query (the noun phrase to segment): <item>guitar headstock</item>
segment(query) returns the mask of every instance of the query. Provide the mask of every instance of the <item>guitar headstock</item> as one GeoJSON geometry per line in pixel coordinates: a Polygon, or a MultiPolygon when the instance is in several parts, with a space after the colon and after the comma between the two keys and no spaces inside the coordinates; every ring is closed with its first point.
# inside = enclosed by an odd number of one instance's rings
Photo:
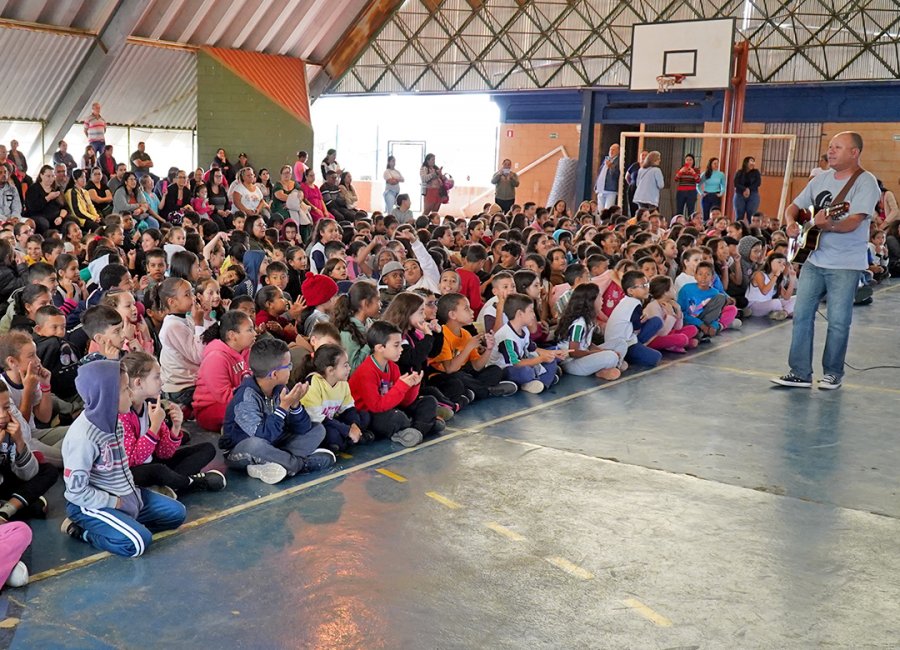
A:
{"type": "Polygon", "coordinates": [[[850,203],[845,201],[840,203],[834,204],[825,209],[825,217],[834,220],[844,217],[850,212],[850,203]]]}

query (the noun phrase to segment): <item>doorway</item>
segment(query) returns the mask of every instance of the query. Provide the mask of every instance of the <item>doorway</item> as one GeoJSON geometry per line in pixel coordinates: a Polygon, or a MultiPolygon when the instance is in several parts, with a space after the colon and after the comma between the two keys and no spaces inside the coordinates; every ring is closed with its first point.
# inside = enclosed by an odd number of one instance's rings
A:
{"type": "Polygon", "coordinates": [[[396,141],[390,140],[387,144],[388,156],[395,156],[395,168],[404,177],[404,182],[400,184],[400,193],[405,193],[409,195],[411,202],[411,209],[415,214],[422,211],[422,198],[419,177],[419,170],[426,154],[426,141],[396,141]]]}

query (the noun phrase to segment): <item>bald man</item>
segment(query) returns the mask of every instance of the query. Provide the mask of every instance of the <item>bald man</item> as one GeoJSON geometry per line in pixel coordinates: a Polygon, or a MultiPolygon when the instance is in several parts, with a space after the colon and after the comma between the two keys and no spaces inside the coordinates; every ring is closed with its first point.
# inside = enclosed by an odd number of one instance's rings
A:
{"type": "Polygon", "coordinates": [[[597,196],[598,209],[602,210],[614,206],[617,202],[619,178],[621,171],[619,154],[620,148],[619,144],[614,144],[609,147],[608,155],[601,161],[599,173],[595,185],[595,192],[597,196]]]}
{"type": "Polygon", "coordinates": [[[870,222],[880,195],[876,177],[859,166],[864,142],[858,133],[848,131],[837,134],[829,143],[827,155],[830,169],[810,180],[802,192],[786,210],[787,235],[794,238],[801,232],[797,220],[800,209],[813,205],[815,211],[814,222],[822,231],[818,249],[811,254],[801,269],[796,298],[789,361],[790,373],[772,380],[776,384],[789,387],[811,388],[813,375],[812,361],[815,314],[822,299],[827,297],[827,317],[828,323],[825,348],[822,360],[824,375],[818,382],[818,389],[833,390],[841,387],[854,300],[863,271],[868,268],[868,238],[870,222]],[[824,212],[853,177],[860,172],[844,199],[850,206],[847,214],[837,219],[828,218],[824,212]]]}

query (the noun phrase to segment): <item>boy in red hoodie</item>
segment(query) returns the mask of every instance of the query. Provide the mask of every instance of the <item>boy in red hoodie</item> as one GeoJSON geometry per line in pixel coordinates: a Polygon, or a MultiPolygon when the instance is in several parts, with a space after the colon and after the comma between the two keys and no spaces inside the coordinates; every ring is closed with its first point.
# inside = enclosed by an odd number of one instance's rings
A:
{"type": "Polygon", "coordinates": [[[396,326],[384,321],[376,321],[367,329],[367,342],[372,352],[350,377],[349,383],[357,410],[368,413],[370,417],[369,429],[379,438],[389,437],[407,448],[420,444],[425,434],[442,432],[446,425],[436,417],[437,401],[431,396],[419,396],[419,388],[422,378],[422,372],[412,372],[401,375],[397,362],[402,354],[401,332],[396,326]]]}

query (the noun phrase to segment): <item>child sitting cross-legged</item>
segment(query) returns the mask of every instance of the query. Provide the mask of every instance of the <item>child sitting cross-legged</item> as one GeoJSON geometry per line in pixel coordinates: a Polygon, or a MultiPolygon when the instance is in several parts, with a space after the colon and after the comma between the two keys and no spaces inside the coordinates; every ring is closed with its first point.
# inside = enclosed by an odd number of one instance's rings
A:
{"type": "Polygon", "coordinates": [[[559,361],[569,355],[566,351],[539,349],[531,342],[529,328],[533,326],[536,319],[533,299],[523,294],[514,293],[507,297],[504,306],[504,313],[509,321],[496,334],[496,345],[491,356],[491,364],[503,368],[505,378],[516,383],[523,391],[534,394],[540,393],[558,381],[557,369],[559,361]]]}
{"type": "Polygon", "coordinates": [[[326,434],[323,425],[313,423],[300,402],[308,389],[308,383],[298,383],[289,391],[286,386],[292,367],[289,348],[285,342],[274,338],[265,338],[255,342],[250,351],[249,360],[252,376],[244,378],[228,405],[219,445],[226,453],[226,462],[230,467],[247,471],[248,475],[269,484],[275,484],[288,476],[325,469],[332,466],[336,459],[332,451],[319,448],[326,434]]]}
{"type": "Polygon", "coordinates": [[[236,310],[228,310],[222,316],[221,321],[209,327],[202,335],[202,340],[206,345],[203,351],[193,398],[193,408],[197,424],[209,431],[220,431],[224,420],[226,408],[235,390],[244,378],[250,374],[248,362],[250,348],[256,340],[256,332],[253,321],[246,313],[236,310]]]}
{"type": "Polygon", "coordinates": [[[182,429],[183,415],[180,408],[172,403],[160,403],[161,382],[160,367],[155,358],[143,351],[134,351],[126,354],[121,361],[128,373],[131,402],[130,410],[117,416],[124,430],[124,445],[135,484],[141,487],[156,486],[156,490],[172,498],[179,492],[198,490],[219,491],[226,486],[224,475],[216,470],[200,471],[215,458],[215,447],[209,442],[182,447],[182,429]],[[165,422],[166,415],[171,419],[171,429],[165,422]]]}
{"type": "Polygon", "coordinates": [[[48,463],[40,463],[29,447],[29,428],[11,399],[9,389],[4,382],[0,382],[0,500],[0,524],[5,523],[14,518],[46,517],[47,501],[43,496],[57,480],[57,469],[48,463]]]}
{"type": "Polygon", "coordinates": [[[411,447],[420,444],[425,434],[442,432],[444,425],[437,417],[437,400],[430,396],[419,397],[419,386],[422,380],[423,372],[401,373],[397,364],[402,352],[402,340],[399,328],[385,321],[378,320],[372,323],[367,332],[367,341],[372,353],[350,377],[350,386],[358,410],[367,414],[370,418],[369,428],[377,438],[388,438],[406,447],[411,447]]]}
{"type": "Polygon", "coordinates": [[[670,277],[663,275],[657,275],[650,280],[649,292],[652,299],[645,307],[644,314],[648,317],[659,317],[664,324],[657,334],[647,345],[652,349],[683,354],[687,348],[695,348],[698,344],[696,337],[698,330],[694,325],[684,325],[683,313],[675,298],[673,283],[670,277]]]}
{"type": "Polygon", "coordinates": [[[717,334],[729,326],[734,319],[737,312],[736,307],[728,304],[728,296],[713,287],[714,270],[711,262],[702,261],[697,265],[694,276],[697,282],[685,284],[678,293],[678,302],[684,314],[684,321],[699,328],[703,335],[701,342],[717,334]]]}
{"type": "MultiPolygon", "coordinates": [[[[425,313],[425,298],[417,293],[407,291],[397,295],[382,315],[381,319],[397,327],[401,333],[402,351],[397,363],[401,373],[424,372],[428,366],[428,361],[435,343],[435,335],[441,333],[441,328],[436,319],[428,320],[425,313]]],[[[451,419],[460,406],[439,390],[423,381],[419,388],[419,395],[429,395],[437,399],[437,417],[444,421],[451,419]]]]}
{"type": "Polygon", "coordinates": [[[131,473],[122,435],[118,426],[118,414],[130,412],[132,405],[127,372],[119,361],[98,360],[81,366],[76,381],[77,388],[85,403],[85,409],[71,426],[63,444],[65,495],[67,502],[67,518],[62,522],[61,531],[75,538],[116,555],[138,557],[150,546],[153,532],[178,528],[187,516],[184,506],[176,500],[137,486],[131,473]]]}
{"type": "Polygon", "coordinates": [[[473,323],[474,314],[467,298],[458,292],[442,295],[437,304],[437,320],[442,323],[442,346],[430,360],[432,374],[428,376],[429,383],[458,404],[465,405],[477,399],[484,399],[491,396],[507,396],[516,393],[518,388],[514,382],[504,380],[502,368],[488,363],[495,345],[493,333],[471,336],[465,328],[473,323]]]}
{"type": "Polygon", "coordinates": [[[350,366],[347,354],[339,345],[329,343],[319,346],[307,363],[312,369],[309,375],[309,389],[300,400],[313,422],[324,424],[325,430],[325,441],[324,446],[334,452],[345,450],[361,440],[370,441],[374,437],[368,432],[363,432],[359,413],[356,409],[348,380],[350,373],[350,366]]]}
{"type": "Polygon", "coordinates": [[[578,376],[593,375],[600,379],[611,380],[619,378],[621,374],[619,367],[623,362],[621,357],[613,350],[605,350],[594,344],[592,339],[597,323],[597,303],[600,296],[600,287],[590,281],[573,289],[569,300],[559,319],[557,330],[561,348],[568,347],[569,356],[560,363],[566,373],[578,376]]]}
{"type": "Polygon", "coordinates": [[[613,350],[625,358],[626,362],[652,367],[658,364],[662,356],[660,352],[652,349],[647,345],[663,326],[662,320],[658,317],[644,318],[643,305],[649,294],[649,283],[641,271],[627,271],[622,277],[621,286],[625,294],[610,314],[605,328],[603,348],[613,350]]]}

